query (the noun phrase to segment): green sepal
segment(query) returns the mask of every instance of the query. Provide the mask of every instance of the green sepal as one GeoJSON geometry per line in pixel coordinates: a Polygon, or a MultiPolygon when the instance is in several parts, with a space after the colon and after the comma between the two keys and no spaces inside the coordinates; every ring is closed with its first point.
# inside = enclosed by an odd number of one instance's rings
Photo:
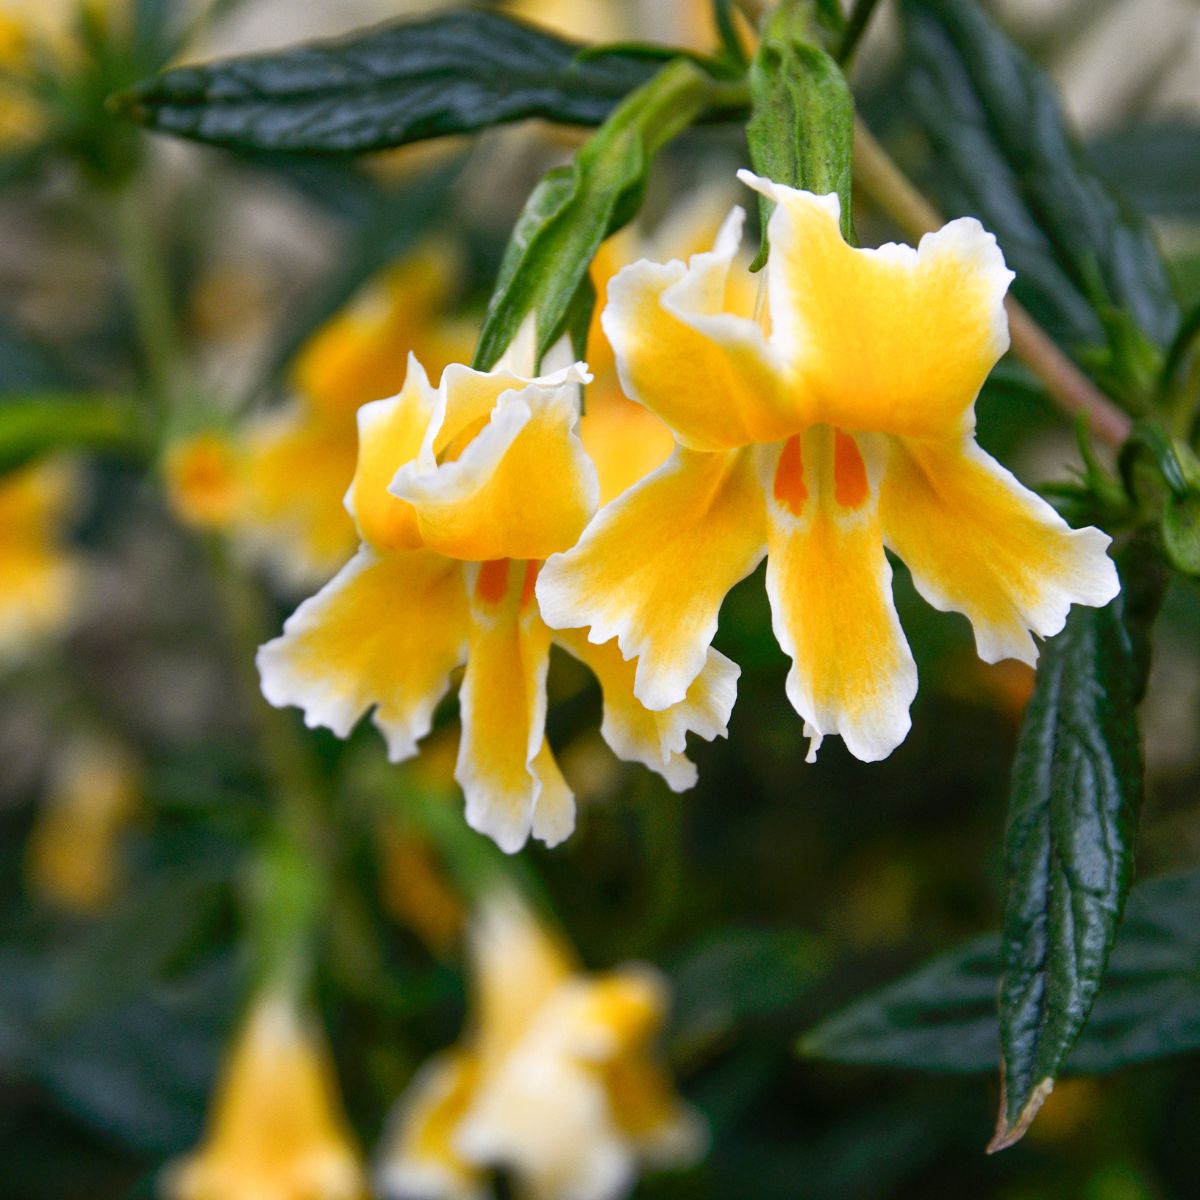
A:
{"type": "Polygon", "coordinates": [[[535,313],[537,362],[568,328],[572,312],[578,313],[578,294],[601,242],[631,220],[640,207],[651,161],[660,147],[690,125],[725,87],[688,59],[679,59],[664,67],[652,80],[627,98],[580,150],[570,166],[551,169],[531,194],[510,238],[473,360],[475,368],[488,371],[506,350],[529,313],[535,313]]]}
{"type": "MultiPolygon", "coordinates": [[[[851,201],[851,174],[853,131],[853,100],[842,70],[816,39],[818,15],[810,3],[782,4],[766,21],[750,73],[752,113],[745,132],[754,171],[776,182],[820,194],[837,193],[841,204],[841,231],[848,242],[854,241],[851,201]]],[[[769,252],[767,228],[773,204],[765,196],[759,199],[763,238],[752,271],[764,266],[769,252]]]]}

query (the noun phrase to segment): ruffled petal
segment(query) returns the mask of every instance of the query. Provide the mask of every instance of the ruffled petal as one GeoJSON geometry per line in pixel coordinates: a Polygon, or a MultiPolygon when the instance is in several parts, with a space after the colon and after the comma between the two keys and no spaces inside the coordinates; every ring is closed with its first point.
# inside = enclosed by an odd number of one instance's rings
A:
{"type": "Polygon", "coordinates": [[[595,470],[574,430],[578,417],[578,385],[587,375],[573,368],[554,377],[503,390],[488,411],[478,414],[488,389],[481,387],[479,373],[447,372],[442,385],[447,421],[453,408],[460,431],[439,455],[435,449],[442,435],[434,417],[422,455],[397,471],[390,493],[413,506],[424,544],[444,554],[465,560],[542,559],[573,544],[597,505],[598,485],[595,470]],[[474,394],[467,400],[456,394],[469,383],[474,394]]]}
{"type": "Polygon", "coordinates": [[[531,834],[553,845],[570,834],[574,824],[573,799],[545,747],[546,679],[551,637],[533,602],[534,564],[497,560],[483,563],[470,576],[471,621],[468,663],[460,694],[462,732],[455,776],[465,794],[467,824],[493,839],[507,854],[519,850],[531,834]]]}
{"type": "Polygon", "coordinates": [[[847,429],[915,436],[950,436],[973,426],[972,404],[988,373],[1010,344],[1003,298],[1012,278],[994,238],[972,217],[956,220],[922,238],[918,249],[891,243],[872,250],[851,248],[840,235],[837,196],[817,196],[742,172],[739,178],[777,203],[769,224],[771,244],[769,286],[772,345],[786,363],[789,377],[811,406],[811,419],[847,429]]]}
{"type": "Polygon", "coordinates": [[[886,544],[908,565],[919,593],[939,610],[965,613],[974,627],[979,656],[989,663],[1010,657],[1035,665],[1039,651],[1030,633],[1049,638],[1063,628],[1071,603],[1102,606],[1120,590],[1117,572],[1107,552],[1111,539],[1097,528],[1071,529],[1050,505],[1022,485],[968,436],[959,441],[931,442],[891,440],[881,494],[881,517],[886,544]]]}
{"type": "Polygon", "coordinates": [[[389,1143],[377,1180],[380,1193],[389,1200],[410,1200],[413,1196],[428,1200],[482,1200],[490,1194],[485,1169],[465,1160],[456,1147],[457,1130],[472,1102],[480,1071],[475,1055],[457,1049],[436,1056],[423,1067],[399,1102],[389,1143]]]}
{"type": "Polygon", "coordinates": [[[708,451],[779,439],[806,423],[794,393],[785,388],[778,361],[758,323],[748,314],[730,311],[729,272],[738,250],[744,213],[736,208],[722,229],[713,252],[693,256],[686,265],[678,260],[662,264],[642,260],[624,269],[611,281],[601,325],[612,346],[625,393],[658,415],[685,446],[708,451]]]}
{"type": "Polygon", "coordinates": [[[727,735],[727,725],[736,697],[736,685],[741,669],[718,651],[708,648],[705,666],[690,686],[684,700],[664,710],[649,710],[633,696],[636,662],[623,659],[615,640],[598,646],[589,642],[581,629],[556,632],[554,641],[590,668],[597,677],[603,693],[603,718],[600,732],[614,752],[624,760],[641,763],[662,776],[674,792],[685,791],[697,782],[697,770],[686,754],[687,733],[692,732],[708,741],[727,735]]]}
{"type": "Polygon", "coordinates": [[[884,552],[877,502],[878,455],[867,441],[822,426],[762,455],[770,489],[767,584],[776,639],[793,661],[786,690],[812,739],[810,762],[825,735],[840,734],[850,752],[865,762],[886,757],[904,739],[910,726],[909,708],[916,691],[916,669],[898,620],[891,593],[891,570],[884,552]]]}
{"type": "Polygon", "coordinates": [[[394,397],[365,404],[357,412],[358,446],[356,469],[345,497],[345,507],[354,519],[362,539],[380,551],[417,548],[423,543],[413,507],[387,490],[398,469],[419,455],[441,401],[438,391],[431,386],[425,371],[414,355],[410,354],[403,389],[394,397]]]}
{"type": "Polygon", "coordinates": [[[416,753],[418,741],[430,731],[434,709],[448,687],[450,672],[463,662],[467,650],[468,606],[461,565],[424,551],[399,552],[381,557],[365,546],[328,585],[298,608],[285,624],[283,635],[260,647],[257,659],[264,697],[275,706],[300,706],[310,727],[325,727],[345,738],[366,710],[374,708],[373,720],[387,741],[390,760],[399,761],[416,753]]]}
{"type": "Polygon", "coordinates": [[[616,637],[623,657],[637,659],[634,694],[646,707],[660,711],[682,701],[708,661],[708,649],[717,628],[719,610],[726,593],[761,561],[766,541],[764,502],[753,455],[749,450],[709,454],[679,448],[665,465],[606,507],[594,518],[573,550],[549,559],[538,578],[537,593],[543,617],[555,630],[590,626],[589,641],[599,645],[616,637]]]}

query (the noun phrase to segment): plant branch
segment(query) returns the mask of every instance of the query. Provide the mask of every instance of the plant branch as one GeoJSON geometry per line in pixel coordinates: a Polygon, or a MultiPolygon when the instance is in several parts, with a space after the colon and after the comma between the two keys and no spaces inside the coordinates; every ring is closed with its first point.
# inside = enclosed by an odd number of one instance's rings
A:
{"type": "Polygon", "coordinates": [[[837,62],[844,66],[852,56],[865,32],[879,0],[856,0],[849,15],[845,29],[834,55],[837,62]]]}
{"type": "MultiPolygon", "coordinates": [[[[1008,314],[1012,351],[1038,378],[1058,406],[1072,418],[1084,414],[1094,435],[1115,447],[1124,444],[1132,426],[1131,418],[1110,401],[1075,365],[1016,300],[1009,296],[1004,303],[1008,314]]],[[[941,227],[943,219],[934,206],[916,189],[857,116],[854,130],[853,166],[855,184],[901,227],[913,239],[941,227]]]]}
{"type": "Polygon", "coordinates": [[[143,196],[142,177],[137,175],[116,199],[116,228],[127,277],[134,320],[144,359],[148,384],[159,406],[165,410],[171,406],[180,341],[174,317],[169,278],[161,250],[150,223],[151,207],[143,196]]]}

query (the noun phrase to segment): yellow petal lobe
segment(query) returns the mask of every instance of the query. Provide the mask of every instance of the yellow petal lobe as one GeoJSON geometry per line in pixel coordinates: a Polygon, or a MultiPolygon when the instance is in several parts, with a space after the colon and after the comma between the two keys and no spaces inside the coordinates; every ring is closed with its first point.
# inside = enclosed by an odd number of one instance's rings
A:
{"type": "Polygon", "coordinates": [[[876,249],[853,249],[841,237],[837,196],[816,196],[741,172],[739,177],[777,203],[770,221],[771,254],[768,277],[772,345],[783,363],[791,388],[803,396],[813,422],[823,422],[852,431],[871,431],[913,436],[948,436],[973,427],[972,405],[985,377],[1009,345],[1003,298],[1012,276],[993,237],[973,219],[956,220],[923,238],[918,249],[889,243],[876,249]]]}
{"type": "Polygon", "coordinates": [[[1011,657],[1034,665],[1038,651],[1030,632],[1045,638],[1062,629],[1072,603],[1102,606],[1118,593],[1119,579],[1107,553],[1110,537],[1095,528],[1072,530],[1053,509],[968,438],[946,442],[891,441],[881,495],[882,532],[888,544],[909,568],[918,591],[937,609],[965,613],[974,627],[979,656],[989,663],[1011,657]]]}
{"type": "Polygon", "coordinates": [[[876,494],[863,494],[869,479],[860,446],[844,447],[833,430],[821,426],[776,450],[764,465],[777,484],[769,512],[767,585],[777,641],[794,662],[787,681],[788,696],[813,738],[810,758],[825,735],[839,733],[852,753],[867,762],[883,758],[902,741],[909,728],[908,709],[916,690],[916,671],[896,615],[891,594],[891,570],[884,554],[876,494]],[[793,485],[779,500],[780,473],[794,480],[803,469],[809,484],[803,501],[793,485]]]}
{"type": "Polygon", "coordinates": [[[644,705],[657,711],[682,701],[708,660],[708,647],[716,631],[720,606],[727,592],[761,561],[766,542],[763,495],[752,452],[702,453],[680,448],[664,466],[600,511],[572,550],[551,559],[543,569],[536,590],[544,618],[555,630],[590,626],[589,640],[599,645],[616,637],[623,657],[637,657],[635,694],[644,705]]]}
{"type": "Polygon", "coordinates": [[[451,672],[465,658],[468,626],[467,602],[461,565],[424,551],[397,552],[381,557],[365,546],[332,581],[298,608],[285,624],[283,634],[260,648],[257,658],[264,696],[275,706],[295,705],[303,709],[308,726],[328,728],[345,738],[364,713],[373,708],[373,721],[387,739],[390,759],[397,762],[416,753],[418,741],[429,732],[435,707],[449,685],[451,672]]]}
{"type": "Polygon", "coordinates": [[[796,395],[785,388],[779,362],[758,323],[749,314],[730,310],[741,291],[728,286],[740,239],[743,211],[735,208],[711,252],[694,255],[686,265],[677,260],[662,265],[643,260],[623,269],[609,285],[609,299],[601,323],[612,346],[625,394],[660,417],[684,446],[710,451],[781,439],[801,429],[807,420],[796,395]]]}
{"type": "MultiPolygon", "coordinates": [[[[542,559],[573,544],[594,510],[599,496],[595,470],[574,430],[579,417],[577,384],[572,380],[559,383],[534,382],[501,393],[477,430],[468,422],[462,422],[463,439],[447,443],[453,457],[443,452],[432,464],[426,454],[402,467],[391,484],[390,493],[413,506],[423,544],[447,556],[473,561],[507,558],[542,559]]],[[[446,398],[448,413],[454,396],[450,390],[446,398]]]]}
{"type": "Polygon", "coordinates": [[[497,559],[479,565],[470,592],[470,628],[467,666],[460,693],[462,732],[455,776],[465,795],[467,824],[490,837],[508,854],[520,849],[531,834],[553,846],[566,837],[574,826],[574,802],[545,744],[546,680],[551,637],[532,600],[529,564],[497,559]]]}

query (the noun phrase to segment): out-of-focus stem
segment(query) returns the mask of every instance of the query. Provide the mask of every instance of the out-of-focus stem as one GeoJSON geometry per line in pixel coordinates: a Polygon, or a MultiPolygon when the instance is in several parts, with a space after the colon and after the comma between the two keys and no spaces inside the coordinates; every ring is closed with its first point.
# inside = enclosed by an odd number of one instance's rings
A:
{"type": "Polygon", "coordinates": [[[174,317],[169,279],[162,253],[150,221],[150,207],[143,194],[143,176],[137,173],[116,200],[116,229],[129,287],[134,319],[144,358],[148,382],[159,406],[165,410],[171,404],[179,360],[180,340],[174,317]]]}
{"type": "Polygon", "coordinates": [[[879,0],[855,0],[840,41],[836,49],[835,59],[844,66],[853,55],[870,21],[879,0]]]}
{"type": "MultiPolygon", "coordinates": [[[[1094,435],[1114,446],[1120,446],[1128,437],[1133,421],[1100,391],[1059,348],[1018,302],[1010,296],[1006,301],[1013,353],[1039,378],[1047,392],[1064,412],[1072,417],[1084,414],[1094,435]]],[[[854,183],[910,236],[916,238],[943,225],[942,216],[911,183],[861,121],[856,116],[853,153],[854,183]]]]}

